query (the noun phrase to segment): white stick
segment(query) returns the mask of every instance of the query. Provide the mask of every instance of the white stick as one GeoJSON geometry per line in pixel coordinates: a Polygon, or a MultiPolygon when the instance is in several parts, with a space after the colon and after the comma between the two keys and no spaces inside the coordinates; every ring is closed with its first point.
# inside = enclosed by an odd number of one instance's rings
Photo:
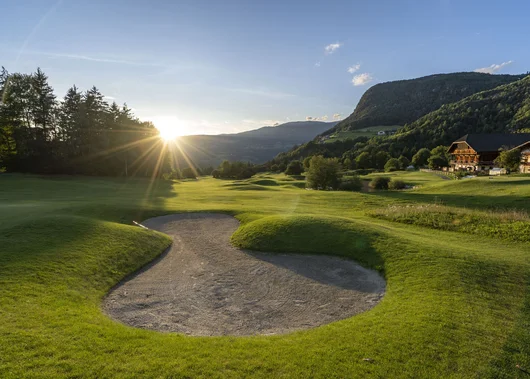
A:
{"type": "Polygon", "coordinates": [[[150,229],[141,224],[135,221],[133,221],[134,224],[144,229],[148,230],[150,229]]]}

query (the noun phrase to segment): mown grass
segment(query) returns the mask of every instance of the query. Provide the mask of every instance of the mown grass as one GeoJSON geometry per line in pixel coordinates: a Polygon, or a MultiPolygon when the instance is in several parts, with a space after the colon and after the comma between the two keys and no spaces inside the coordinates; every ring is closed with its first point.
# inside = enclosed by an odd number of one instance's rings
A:
{"type": "Polygon", "coordinates": [[[293,179],[282,175],[266,175],[237,183],[252,188],[236,192],[230,181],[207,179],[169,183],[140,180],[81,178],[48,178],[0,174],[0,378],[108,377],[403,377],[526,377],[524,370],[530,367],[529,301],[530,255],[528,243],[387,221],[369,217],[365,213],[393,205],[428,204],[437,199],[458,208],[514,208],[530,196],[530,184],[526,178],[505,178],[498,180],[443,181],[428,174],[396,173],[396,177],[416,179],[421,187],[412,191],[359,193],[307,191],[288,184],[293,179]],[[99,309],[103,296],[118,280],[160,254],[170,242],[163,235],[131,226],[131,221],[174,212],[221,212],[234,215],[243,223],[233,237],[233,243],[248,249],[282,252],[335,254],[351,258],[383,272],[387,281],[387,292],[382,302],[369,312],[318,328],[281,336],[200,338],[135,329],[112,321],[99,309]],[[270,188],[263,192],[256,187],[270,188]]]}

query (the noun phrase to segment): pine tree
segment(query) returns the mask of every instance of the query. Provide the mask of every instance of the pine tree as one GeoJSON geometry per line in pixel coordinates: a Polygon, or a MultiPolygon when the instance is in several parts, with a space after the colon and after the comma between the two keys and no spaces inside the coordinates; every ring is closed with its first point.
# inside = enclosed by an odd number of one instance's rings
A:
{"type": "Polygon", "coordinates": [[[80,130],[81,114],[81,107],[82,95],[75,85],[69,88],[59,108],[59,117],[60,139],[66,144],[67,156],[74,156],[78,150],[82,143],[80,130]]]}
{"type": "Polygon", "coordinates": [[[30,102],[32,120],[34,127],[41,128],[44,136],[45,140],[49,140],[53,136],[55,136],[55,130],[54,119],[56,106],[56,102],[52,87],[48,84],[48,78],[39,67],[36,72],[31,77],[30,81],[31,85],[30,102]]]}

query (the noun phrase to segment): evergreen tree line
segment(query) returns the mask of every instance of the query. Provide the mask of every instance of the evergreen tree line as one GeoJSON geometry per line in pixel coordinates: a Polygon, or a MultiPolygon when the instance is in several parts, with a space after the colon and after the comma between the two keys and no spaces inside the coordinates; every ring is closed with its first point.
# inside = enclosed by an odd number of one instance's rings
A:
{"type": "Polygon", "coordinates": [[[74,85],[70,88],[62,99],[58,98],[49,83],[48,78],[40,68],[32,74],[9,73],[3,66],[0,73],[0,170],[11,172],[20,172],[46,174],[72,174],[114,176],[158,176],[168,164],[167,154],[152,122],[141,122],[126,104],[120,106],[114,102],[107,103],[103,94],[95,87],[83,92],[74,85]]]}

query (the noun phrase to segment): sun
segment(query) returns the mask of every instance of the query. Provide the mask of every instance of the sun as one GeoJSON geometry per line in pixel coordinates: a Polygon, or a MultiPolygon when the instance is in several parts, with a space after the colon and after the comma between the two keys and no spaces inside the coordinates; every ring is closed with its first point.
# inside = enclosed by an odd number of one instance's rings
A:
{"type": "Polygon", "coordinates": [[[182,123],[177,119],[173,117],[158,117],[153,121],[155,126],[158,129],[160,138],[166,142],[172,141],[176,139],[182,135],[183,131],[182,123]]]}
{"type": "Polygon", "coordinates": [[[159,131],[160,138],[167,142],[174,140],[181,135],[179,134],[177,127],[162,127],[156,126],[159,131]]]}

